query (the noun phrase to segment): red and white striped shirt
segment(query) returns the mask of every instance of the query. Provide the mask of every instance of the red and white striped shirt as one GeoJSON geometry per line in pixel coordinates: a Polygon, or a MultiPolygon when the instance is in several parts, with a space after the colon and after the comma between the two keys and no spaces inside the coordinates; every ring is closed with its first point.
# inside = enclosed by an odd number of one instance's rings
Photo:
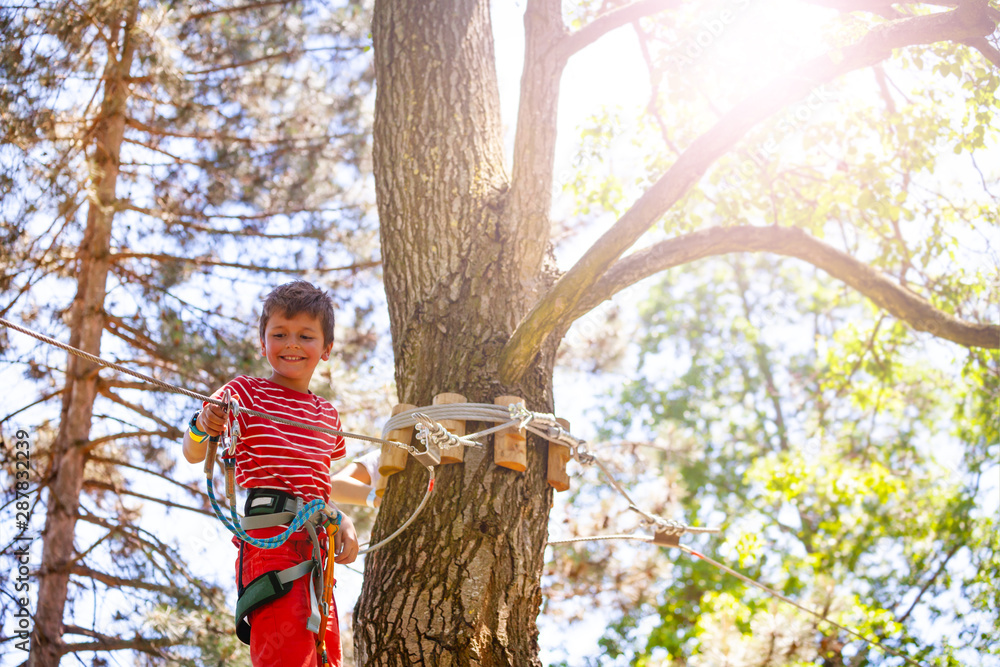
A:
{"type": "MultiPolygon", "coordinates": [[[[240,412],[238,417],[241,437],[236,450],[236,481],[244,488],[270,488],[282,490],[308,501],[319,497],[328,502],[331,488],[330,463],[345,456],[344,437],[278,423],[268,419],[240,412]]],[[[219,398],[227,387],[240,406],[291,420],[340,431],[342,427],[337,411],[329,401],[311,393],[307,394],[283,387],[267,379],[239,376],[228,383],[213,396],[219,398]]]]}

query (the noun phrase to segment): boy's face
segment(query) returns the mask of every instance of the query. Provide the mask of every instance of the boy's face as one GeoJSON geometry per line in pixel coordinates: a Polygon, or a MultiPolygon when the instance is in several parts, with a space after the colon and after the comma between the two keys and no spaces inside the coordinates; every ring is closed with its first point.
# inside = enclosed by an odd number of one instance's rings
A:
{"type": "Polygon", "coordinates": [[[333,343],[324,344],[321,322],[318,318],[304,311],[289,318],[286,313],[273,313],[265,325],[264,338],[261,342],[263,353],[273,370],[270,380],[282,386],[302,392],[307,392],[312,375],[320,360],[328,360],[333,343]]]}

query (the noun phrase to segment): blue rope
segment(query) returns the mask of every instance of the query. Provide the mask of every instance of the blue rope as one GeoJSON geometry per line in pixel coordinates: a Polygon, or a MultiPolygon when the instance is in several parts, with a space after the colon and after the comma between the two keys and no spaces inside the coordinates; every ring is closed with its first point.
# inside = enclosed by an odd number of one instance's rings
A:
{"type": "Polygon", "coordinates": [[[283,533],[264,539],[251,538],[242,528],[235,507],[230,507],[231,521],[225,516],[215,497],[212,479],[207,478],[207,490],[214,511],[217,517],[226,527],[230,532],[241,540],[252,546],[265,549],[272,549],[282,545],[291,535],[301,529],[311,516],[325,508],[325,502],[321,499],[313,499],[298,511],[295,517],[283,533]]]}

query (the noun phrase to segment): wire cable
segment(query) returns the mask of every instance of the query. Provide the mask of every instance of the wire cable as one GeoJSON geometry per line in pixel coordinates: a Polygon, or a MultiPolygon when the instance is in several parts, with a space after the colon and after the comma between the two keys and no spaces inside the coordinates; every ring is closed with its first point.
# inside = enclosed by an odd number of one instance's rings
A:
{"type": "Polygon", "coordinates": [[[765,592],[775,598],[792,606],[865,642],[889,653],[917,667],[922,667],[922,665],[906,655],[879,642],[868,638],[858,632],[836,622],[814,610],[807,608],[775,590],[727,566],[684,545],[678,545],[679,549],[706,562],[740,580],[765,592]]]}
{"type": "Polygon", "coordinates": [[[427,489],[420,503],[408,519],[390,535],[379,542],[375,544],[359,550],[358,555],[364,555],[376,551],[399,535],[411,524],[426,505],[434,489],[435,475],[434,467],[428,467],[429,475],[429,480],[427,489]]]}
{"type": "MultiPolygon", "coordinates": [[[[227,406],[224,401],[173,385],[109,361],[4,319],[0,318],[1,325],[32,337],[94,363],[135,377],[166,391],[183,395],[224,408],[227,406]]],[[[387,444],[405,449],[408,447],[399,442],[308,424],[244,407],[240,407],[240,411],[281,424],[347,438],[381,444],[387,444]]]]}

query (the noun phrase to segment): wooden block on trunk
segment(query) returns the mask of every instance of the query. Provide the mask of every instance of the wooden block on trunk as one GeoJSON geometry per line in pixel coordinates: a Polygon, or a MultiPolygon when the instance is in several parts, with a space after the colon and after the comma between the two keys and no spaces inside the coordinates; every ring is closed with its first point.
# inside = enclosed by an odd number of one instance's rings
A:
{"type": "MultiPolygon", "coordinates": [[[[464,446],[459,445],[452,447],[444,447],[441,451],[441,464],[446,464],[462,462],[464,459],[464,446]]],[[[443,420],[438,420],[441,425],[452,434],[463,437],[466,433],[466,420],[441,419],[443,420]]],[[[456,393],[443,393],[436,395],[433,399],[433,405],[440,405],[466,403],[468,399],[464,396],[456,393]]]]}
{"type": "MultiPolygon", "coordinates": [[[[566,469],[566,465],[571,456],[571,451],[569,447],[560,443],[550,441],[548,445],[547,464],[547,481],[557,491],[567,491],[570,487],[570,480],[566,469]]],[[[568,421],[557,417],[557,422],[565,431],[569,431],[570,425],[568,421]]]]}
{"type": "MultiPolygon", "coordinates": [[[[519,429],[515,427],[511,427],[495,434],[494,449],[494,461],[496,465],[504,467],[520,472],[526,470],[526,437],[524,429],[519,429]]],[[[499,396],[494,401],[495,405],[507,406],[525,401],[521,398],[514,396],[499,396]]]]}
{"type": "MultiPolygon", "coordinates": [[[[400,472],[405,469],[409,454],[406,450],[386,444],[382,445],[379,467],[379,473],[384,477],[400,472]]],[[[413,426],[397,429],[388,432],[386,439],[410,445],[413,434],[413,426]]],[[[392,415],[394,416],[402,412],[416,408],[416,406],[409,404],[398,404],[392,408],[392,415]]]]}

